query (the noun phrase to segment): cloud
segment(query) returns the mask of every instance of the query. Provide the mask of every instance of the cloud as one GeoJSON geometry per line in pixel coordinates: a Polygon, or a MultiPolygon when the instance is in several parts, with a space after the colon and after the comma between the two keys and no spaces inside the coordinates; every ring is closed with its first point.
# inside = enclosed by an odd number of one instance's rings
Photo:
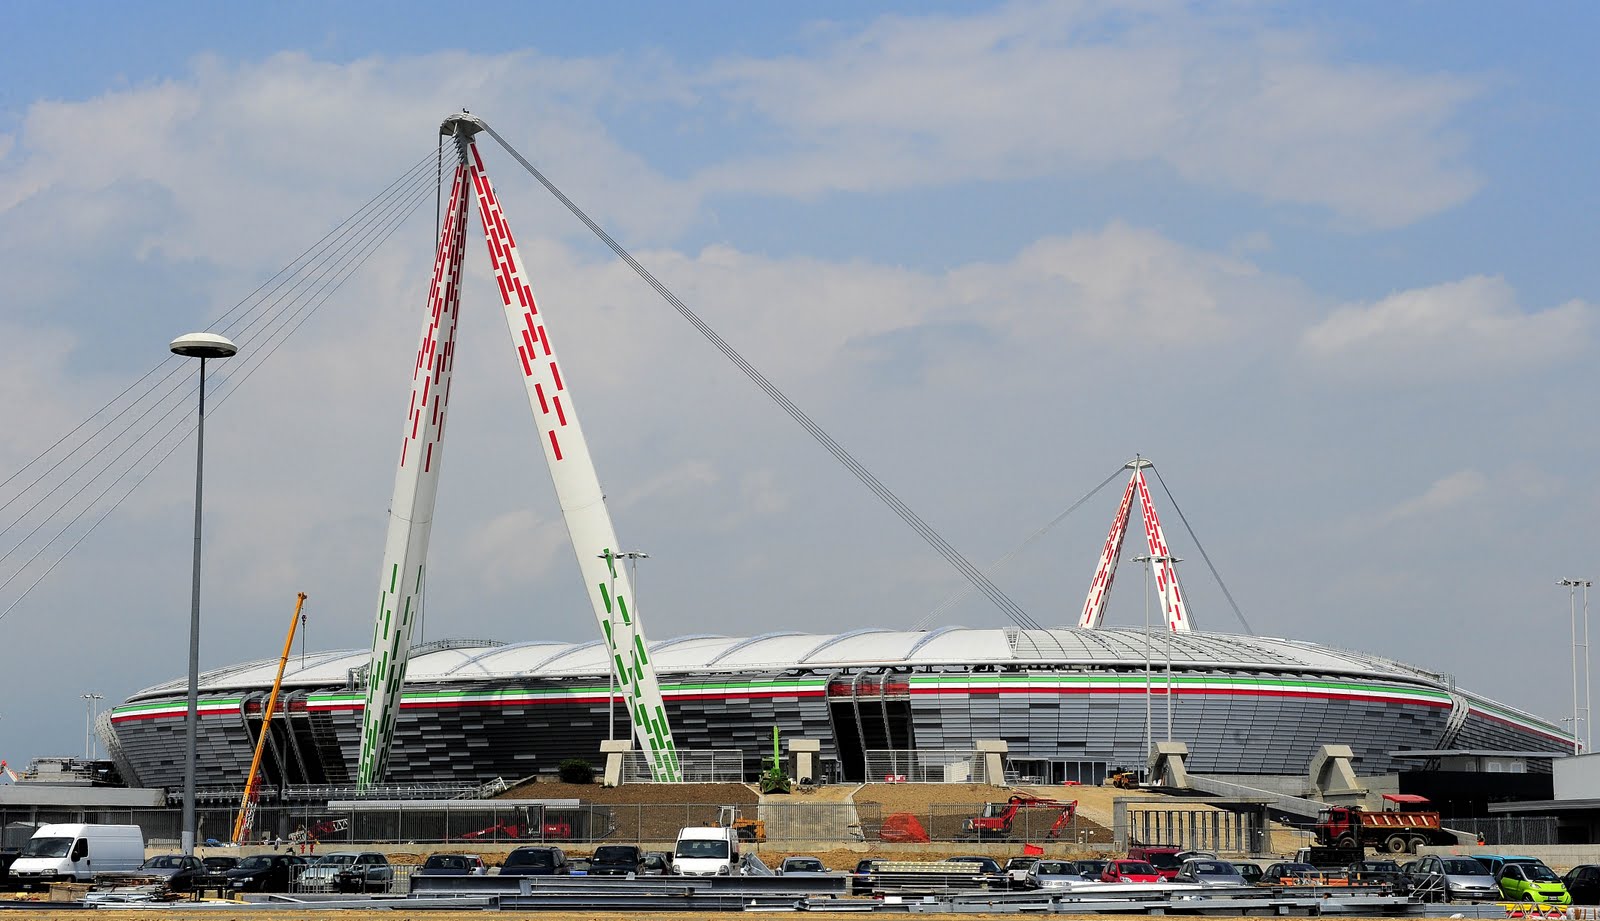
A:
{"type": "Polygon", "coordinates": [[[1362,379],[1405,380],[1472,377],[1523,371],[1536,366],[1567,361],[1588,347],[1593,306],[1579,299],[1540,311],[1526,311],[1519,305],[1514,289],[1501,277],[1473,276],[1458,281],[1394,293],[1373,303],[1346,305],[1304,333],[1301,350],[1325,369],[1342,376],[1362,379]]]}
{"type": "Polygon", "coordinates": [[[1474,193],[1482,180],[1459,161],[1464,141],[1451,127],[1460,109],[1478,90],[1473,79],[1337,61],[1311,36],[1244,21],[1228,11],[1194,11],[1180,6],[1073,2],[1022,2],[965,16],[885,17],[801,56],[720,59],[698,81],[793,140],[778,154],[737,159],[704,172],[705,187],[810,197],[829,190],[876,191],[979,179],[1004,180],[1076,175],[1117,163],[1157,163],[1191,183],[1281,203],[1316,206],[1363,225],[1400,226],[1458,204],[1474,193]]]}
{"type": "Polygon", "coordinates": [[[1422,494],[1398,504],[1382,514],[1382,523],[1389,524],[1413,518],[1430,516],[1462,506],[1481,495],[1488,486],[1488,477],[1476,470],[1468,469],[1455,472],[1436,481],[1422,494]]]}

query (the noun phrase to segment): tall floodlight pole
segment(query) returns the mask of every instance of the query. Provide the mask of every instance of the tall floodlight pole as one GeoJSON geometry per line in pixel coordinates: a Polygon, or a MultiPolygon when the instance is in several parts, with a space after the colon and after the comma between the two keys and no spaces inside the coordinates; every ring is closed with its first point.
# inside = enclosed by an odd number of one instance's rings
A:
{"type": "Polygon", "coordinates": [[[86,693],[80,696],[86,701],[86,723],[85,760],[93,760],[95,752],[93,726],[96,705],[96,701],[103,700],[103,695],[92,693],[86,693]]]}
{"type": "Polygon", "coordinates": [[[1589,716],[1587,704],[1588,660],[1587,588],[1592,584],[1590,580],[1560,579],[1557,584],[1569,588],[1569,612],[1571,627],[1572,650],[1571,654],[1573,707],[1572,726],[1574,755],[1582,749],[1580,738],[1580,720],[1587,726],[1589,716]],[[1576,590],[1581,586],[1585,591],[1585,621],[1583,643],[1579,642],[1577,623],[1576,590]],[[1585,707],[1579,707],[1579,651],[1581,647],[1585,665],[1585,707]]]}
{"type": "MultiPolygon", "coordinates": [[[[1589,613],[1588,590],[1593,583],[1589,580],[1583,580],[1583,597],[1584,693],[1584,708],[1586,716],[1592,717],[1591,672],[1592,663],[1589,642],[1589,613]]],[[[1585,725],[1585,750],[1593,752],[1592,737],[1593,721],[1591,717],[1585,725]]]]}
{"type": "MultiPolygon", "coordinates": [[[[637,623],[639,619],[639,612],[637,600],[637,560],[649,558],[649,554],[639,551],[613,551],[608,548],[596,556],[607,563],[607,568],[611,575],[609,581],[611,597],[616,598],[615,583],[615,559],[628,560],[634,587],[635,606],[632,619],[637,623]]],[[[615,657],[608,655],[608,695],[607,699],[608,715],[608,741],[614,740],[616,679],[618,678],[615,657]]]]}
{"type": "Polygon", "coordinates": [[[198,411],[191,610],[190,618],[185,760],[181,844],[182,854],[193,855],[196,826],[196,776],[198,721],[198,695],[203,487],[204,431],[207,360],[232,357],[239,348],[227,338],[217,334],[200,332],[183,335],[170,342],[170,350],[176,355],[200,359],[198,411]]]}
{"type": "MultiPolygon", "coordinates": [[[[1148,567],[1144,570],[1143,585],[1144,609],[1145,669],[1146,684],[1145,693],[1146,710],[1145,729],[1145,756],[1147,760],[1150,750],[1153,746],[1153,718],[1151,660],[1149,572],[1148,567]]],[[[1151,559],[1147,554],[1133,557],[1133,562],[1146,562],[1151,559]]]]}

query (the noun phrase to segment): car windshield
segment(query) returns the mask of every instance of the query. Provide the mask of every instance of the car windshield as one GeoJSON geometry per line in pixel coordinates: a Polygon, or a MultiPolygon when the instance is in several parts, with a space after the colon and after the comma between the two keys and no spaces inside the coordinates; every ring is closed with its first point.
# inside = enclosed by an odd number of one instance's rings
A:
{"type": "Polygon", "coordinates": [[[269,869],[272,865],[272,860],[270,856],[266,855],[257,855],[244,858],[237,867],[242,870],[262,870],[269,869]]]}
{"type": "Polygon", "coordinates": [[[601,846],[594,852],[593,860],[603,862],[632,862],[638,858],[638,851],[630,846],[613,846],[601,846]]]}
{"type": "Polygon", "coordinates": [[[947,862],[969,863],[978,864],[980,872],[987,873],[1000,873],[1000,866],[993,858],[977,856],[958,856],[949,858],[947,862]]]}
{"type": "Polygon", "coordinates": [[[142,869],[180,869],[183,865],[183,857],[173,855],[163,855],[147,859],[141,866],[142,869]]]}
{"type": "Polygon", "coordinates": [[[1048,861],[1040,861],[1035,866],[1034,872],[1038,875],[1045,876],[1076,875],[1076,869],[1074,865],[1066,862],[1048,861]]]}
{"type": "Polygon", "coordinates": [[[820,872],[825,869],[820,860],[805,858],[792,858],[785,861],[783,866],[786,871],[815,872],[820,872]]]}
{"type": "Polygon", "coordinates": [[[1146,860],[1155,867],[1163,869],[1175,869],[1180,866],[1180,862],[1177,858],[1175,853],[1154,853],[1146,855],[1146,860]]]}
{"type": "Polygon", "coordinates": [[[349,865],[354,863],[357,859],[357,855],[344,853],[336,853],[317,858],[313,863],[314,866],[325,867],[333,867],[349,865]]]}
{"type": "Polygon", "coordinates": [[[224,857],[206,857],[203,862],[208,869],[226,869],[235,866],[237,862],[236,858],[224,857]]]}
{"type": "Polygon", "coordinates": [[[715,859],[724,860],[729,857],[729,846],[727,840],[717,839],[688,839],[678,841],[674,855],[680,858],[701,859],[715,859]]]}
{"type": "Polygon", "coordinates": [[[468,865],[467,859],[457,855],[435,855],[429,857],[424,864],[424,869],[466,869],[468,865]]]}
{"type": "Polygon", "coordinates": [[[540,868],[554,867],[555,861],[553,852],[542,850],[532,851],[514,851],[508,858],[505,864],[515,866],[528,866],[540,868]]]}
{"type": "Polygon", "coordinates": [[[1196,861],[1191,863],[1191,872],[1197,875],[1236,875],[1231,865],[1224,862],[1212,861],[1196,861]]]}
{"type": "Polygon", "coordinates": [[[66,857],[73,843],[74,838],[60,838],[56,837],[40,838],[29,839],[19,857],[52,858],[59,858],[66,857]]]}
{"type": "Polygon", "coordinates": [[[1452,875],[1484,876],[1488,875],[1488,871],[1479,861],[1469,858],[1455,858],[1443,860],[1443,872],[1452,875]]]}
{"type": "Polygon", "coordinates": [[[1119,872],[1124,875],[1155,875],[1157,871],[1155,867],[1149,863],[1145,862],[1125,862],[1119,865],[1119,872]]]}
{"type": "Polygon", "coordinates": [[[1521,865],[1528,879],[1532,881],[1541,882],[1559,881],[1561,879],[1550,868],[1542,864],[1534,864],[1532,865],[1521,865]]]}

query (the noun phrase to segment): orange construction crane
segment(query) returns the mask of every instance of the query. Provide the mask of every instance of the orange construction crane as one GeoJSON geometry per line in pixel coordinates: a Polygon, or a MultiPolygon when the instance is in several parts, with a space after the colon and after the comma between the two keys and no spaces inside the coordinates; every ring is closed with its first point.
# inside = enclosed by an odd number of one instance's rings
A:
{"type": "Polygon", "coordinates": [[[244,844],[252,829],[259,795],[259,770],[284,673],[292,648],[293,641],[307,595],[303,592],[297,594],[296,604],[276,676],[263,715],[260,732],[233,831],[232,840],[235,844],[244,844]]]}
{"type": "Polygon", "coordinates": [[[1004,803],[986,803],[979,815],[968,818],[964,823],[966,832],[974,834],[981,838],[1011,837],[1016,817],[1022,809],[1039,808],[1059,810],[1059,814],[1046,834],[1047,838],[1053,840],[1058,838],[1075,817],[1077,801],[1061,801],[1024,793],[1013,795],[1004,803]]]}

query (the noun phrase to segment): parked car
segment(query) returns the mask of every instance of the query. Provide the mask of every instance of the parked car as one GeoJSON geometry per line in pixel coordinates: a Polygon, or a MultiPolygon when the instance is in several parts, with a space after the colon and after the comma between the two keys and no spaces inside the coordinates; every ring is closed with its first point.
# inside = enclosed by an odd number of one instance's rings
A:
{"type": "Polygon", "coordinates": [[[1269,865],[1263,873],[1259,883],[1279,885],[1295,885],[1322,883],[1322,872],[1309,863],[1297,862],[1277,862],[1269,865]]]}
{"type": "Polygon", "coordinates": [[[500,875],[506,876],[567,875],[569,862],[561,848],[550,846],[530,846],[517,848],[510,852],[502,865],[500,875]]]}
{"type": "Polygon", "coordinates": [[[1493,900],[1499,896],[1499,887],[1487,868],[1478,860],[1468,857],[1445,857],[1429,855],[1418,859],[1408,875],[1412,889],[1427,898],[1436,896],[1439,900],[1493,900]]]}
{"type": "Polygon", "coordinates": [[[1259,863],[1232,861],[1234,867],[1249,885],[1253,886],[1262,881],[1263,871],[1259,863]]]}
{"type": "Polygon", "coordinates": [[[993,857],[964,855],[946,858],[945,862],[973,863],[978,864],[978,871],[983,878],[983,883],[986,888],[997,889],[1010,889],[1010,877],[993,857]]]}
{"type": "Polygon", "coordinates": [[[1028,869],[1041,858],[1035,856],[1022,856],[1009,858],[1004,866],[1004,870],[1011,879],[1013,887],[1019,888],[1025,884],[1028,869]]]}
{"type": "Polygon", "coordinates": [[[226,884],[231,890],[241,892],[287,892],[306,868],[306,860],[298,855],[273,853],[253,855],[243,858],[235,869],[228,871],[225,875],[226,884]]]}
{"type": "Polygon", "coordinates": [[[831,875],[831,873],[821,860],[815,857],[803,856],[791,856],[784,859],[776,870],[776,874],[781,876],[802,877],[814,877],[831,875]]]}
{"type": "Polygon", "coordinates": [[[193,891],[200,879],[206,875],[205,865],[195,856],[179,854],[168,854],[150,857],[135,871],[136,875],[159,878],[165,888],[175,892],[184,892],[193,891]]]}
{"type": "Polygon", "coordinates": [[[333,891],[336,878],[340,870],[354,863],[359,856],[359,852],[331,852],[311,859],[300,876],[300,888],[315,891],[333,891]]]}
{"type": "Polygon", "coordinates": [[[1178,852],[1175,856],[1180,863],[1190,859],[1206,859],[1215,860],[1219,859],[1219,855],[1213,852],[1200,850],[1187,850],[1178,852]]]}
{"type": "Polygon", "coordinates": [[[1069,861],[1041,860],[1029,868],[1026,884],[1030,889],[1064,889],[1086,882],[1085,878],[1077,872],[1075,864],[1069,861]]]}
{"type": "Polygon", "coordinates": [[[1106,862],[1106,866],[1098,878],[1103,882],[1144,883],[1154,883],[1161,882],[1163,878],[1154,866],[1143,860],[1114,859],[1106,862]]]}
{"type": "Polygon", "coordinates": [[[667,875],[670,871],[671,857],[669,853],[657,851],[644,852],[639,873],[644,876],[656,876],[667,875]]]}
{"type": "Polygon", "coordinates": [[[870,895],[873,889],[875,865],[877,861],[871,858],[860,860],[850,876],[850,892],[854,895],[870,895]]]}
{"type": "Polygon", "coordinates": [[[1401,891],[1408,891],[1409,881],[1396,861],[1384,859],[1360,860],[1346,869],[1346,879],[1352,885],[1375,886],[1386,886],[1401,891]]]}
{"type": "Polygon", "coordinates": [[[340,868],[335,877],[335,888],[340,892],[383,892],[388,890],[393,881],[393,869],[384,854],[376,852],[361,852],[353,862],[340,868]]]}
{"type": "Polygon", "coordinates": [[[1563,878],[1563,882],[1574,904],[1591,905],[1600,904],[1600,865],[1590,864],[1584,864],[1573,867],[1563,878]]]}
{"type": "Polygon", "coordinates": [[[1504,898],[1515,901],[1554,904],[1571,904],[1571,897],[1559,876],[1542,863],[1529,864],[1517,862],[1504,865],[1499,878],[1499,889],[1504,898]]]}
{"type": "Polygon", "coordinates": [[[1194,884],[1204,887],[1242,887],[1248,885],[1245,880],[1231,864],[1225,861],[1200,858],[1192,858],[1185,861],[1173,878],[1173,882],[1194,884]]]}
{"type": "Polygon", "coordinates": [[[1142,860],[1154,866],[1164,879],[1172,879],[1178,871],[1182,862],[1177,858],[1180,848],[1168,845],[1137,845],[1130,848],[1127,855],[1129,859],[1142,860]]]}
{"type": "Polygon", "coordinates": [[[201,859],[208,873],[221,875],[237,867],[239,863],[239,858],[232,856],[209,856],[201,859]]]}
{"type": "Polygon", "coordinates": [[[449,854],[430,855],[421,866],[413,874],[419,876],[480,876],[488,874],[486,864],[479,855],[449,854]]]}
{"type": "Polygon", "coordinates": [[[1103,859],[1082,859],[1073,861],[1080,875],[1089,880],[1100,879],[1110,861],[1103,859]]]}
{"type": "Polygon", "coordinates": [[[644,856],[642,849],[635,845],[604,845],[597,848],[589,862],[588,875],[606,876],[621,875],[637,875],[640,871],[644,856]]]}

